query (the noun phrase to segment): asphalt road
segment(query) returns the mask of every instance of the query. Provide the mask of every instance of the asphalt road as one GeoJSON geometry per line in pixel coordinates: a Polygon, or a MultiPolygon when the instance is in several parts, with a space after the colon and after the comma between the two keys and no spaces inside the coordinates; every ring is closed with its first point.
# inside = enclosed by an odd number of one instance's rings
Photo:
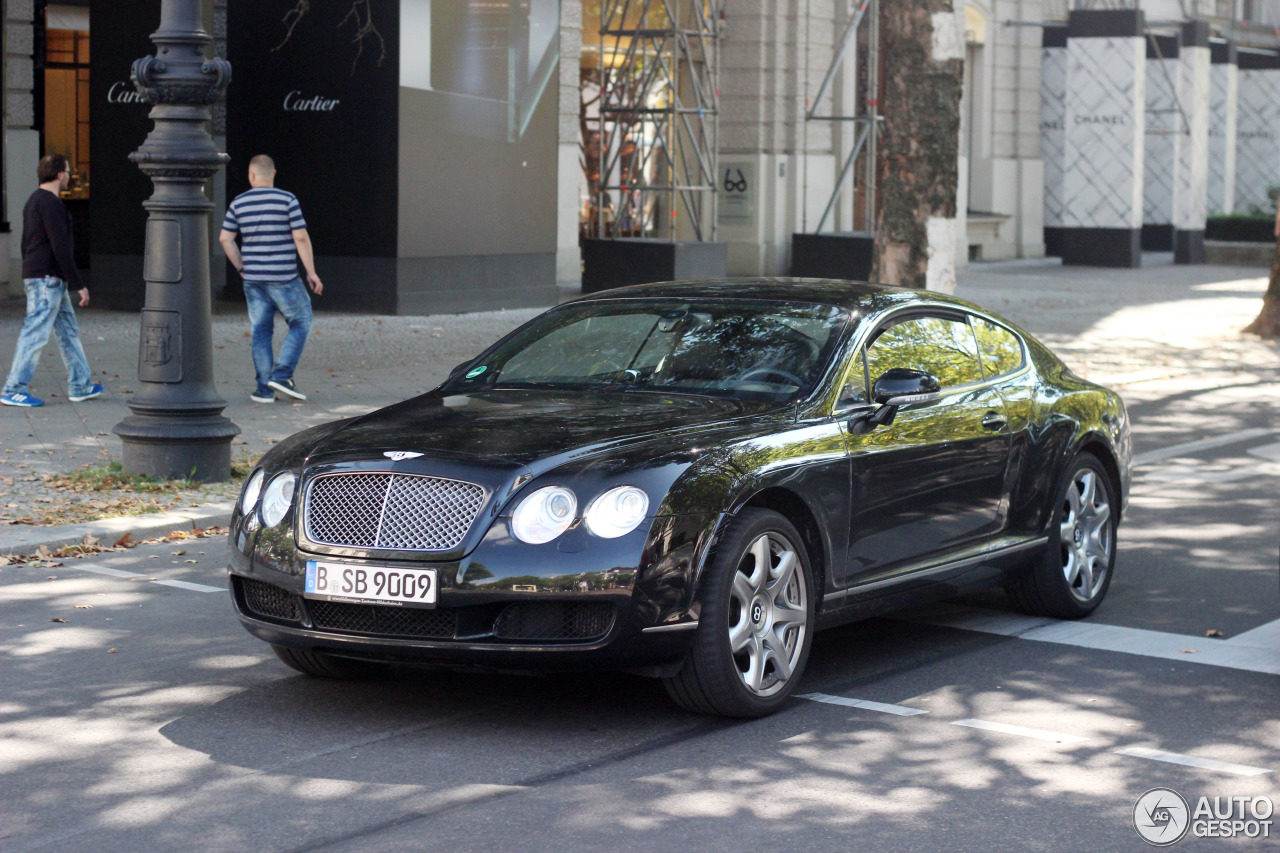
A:
{"type": "MultiPolygon", "coordinates": [[[[1135,421],[1139,464],[1109,597],[1086,627],[1022,619],[998,592],[818,634],[799,698],[768,720],[736,722],[690,716],[669,704],[658,683],[623,675],[512,676],[410,672],[372,682],[326,682],[295,675],[237,625],[225,590],[224,545],[219,539],[151,545],[45,569],[7,567],[0,576],[0,851],[361,851],[813,850],[1100,851],[1149,849],[1133,828],[1135,801],[1151,788],[1171,787],[1195,807],[1199,797],[1280,797],[1280,509],[1280,371],[1275,364],[1231,363],[1224,348],[1180,360],[1110,363],[1084,325],[1061,338],[1063,348],[1121,381],[1135,421]]],[[[1033,307],[995,277],[967,293],[1036,329],[1033,307]]],[[[1276,841],[1186,837],[1178,850],[1274,849],[1276,841]]]]}

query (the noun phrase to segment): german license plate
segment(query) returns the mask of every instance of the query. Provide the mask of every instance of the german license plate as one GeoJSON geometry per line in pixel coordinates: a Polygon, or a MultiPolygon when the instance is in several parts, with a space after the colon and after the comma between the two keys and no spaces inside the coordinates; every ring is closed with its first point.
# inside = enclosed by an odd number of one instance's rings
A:
{"type": "Polygon", "coordinates": [[[368,602],[413,607],[434,607],[437,601],[438,573],[437,569],[416,569],[318,561],[308,561],[306,567],[304,597],[315,599],[349,602],[368,602]]]}

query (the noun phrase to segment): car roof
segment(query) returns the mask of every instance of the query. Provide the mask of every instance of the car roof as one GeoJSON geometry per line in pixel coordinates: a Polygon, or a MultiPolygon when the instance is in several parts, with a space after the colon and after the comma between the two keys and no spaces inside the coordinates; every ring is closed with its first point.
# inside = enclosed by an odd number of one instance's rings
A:
{"type": "Polygon", "coordinates": [[[873,283],[820,278],[752,277],[677,281],[635,285],[598,292],[583,297],[582,301],[646,298],[745,298],[825,304],[853,310],[870,308],[890,295],[890,301],[901,303],[912,301],[930,302],[968,307],[967,303],[932,292],[873,283]]]}

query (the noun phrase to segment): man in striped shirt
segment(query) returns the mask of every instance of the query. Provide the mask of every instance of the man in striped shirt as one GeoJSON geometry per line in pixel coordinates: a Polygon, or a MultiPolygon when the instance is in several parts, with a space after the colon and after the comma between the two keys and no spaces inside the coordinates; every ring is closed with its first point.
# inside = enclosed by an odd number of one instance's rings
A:
{"type": "Polygon", "coordinates": [[[257,386],[250,399],[260,403],[273,403],[277,391],[299,401],[307,398],[295,386],[293,375],[312,323],[311,302],[296,268],[300,258],[306,271],[307,283],[318,297],[324,288],[315,271],[313,250],[299,203],[293,194],[274,187],[276,169],[269,155],[254,156],[248,165],[251,189],[237,196],[229,205],[218,239],[232,265],[242,277],[252,329],[252,352],[257,386]],[[289,326],[277,359],[273,353],[274,316],[279,311],[289,326]],[[240,234],[241,244],[237,246],[236,235],[240,234]]]}

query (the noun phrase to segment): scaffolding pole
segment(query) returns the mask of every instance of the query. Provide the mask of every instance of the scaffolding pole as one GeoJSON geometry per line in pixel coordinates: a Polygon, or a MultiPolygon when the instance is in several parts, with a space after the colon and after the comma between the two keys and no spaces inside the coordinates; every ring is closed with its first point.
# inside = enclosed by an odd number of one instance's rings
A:
{"type": "Polygon", "coordinates": [[[636,236],[714,241],[716,236],[719,94],[719,64],[717,46],[726,0],[602,0],[600,24],[600,95],[596,131],[599,141],[599,165],[595,196],[595,230],[599,236],[636,236]]]}

